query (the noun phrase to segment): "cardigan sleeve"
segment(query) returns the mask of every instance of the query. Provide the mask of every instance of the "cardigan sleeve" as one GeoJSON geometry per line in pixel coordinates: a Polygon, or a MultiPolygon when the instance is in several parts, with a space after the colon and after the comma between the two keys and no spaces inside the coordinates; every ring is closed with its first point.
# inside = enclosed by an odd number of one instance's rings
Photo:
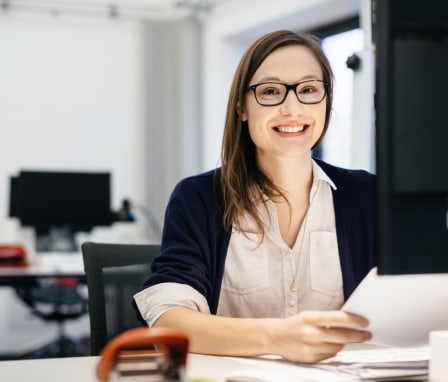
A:
{"type": "Polygon", "coordinates": [[[189,285],[203,295],[209,304],[211,312],[215,313],[217,308],[224,265],[224,260],[228,242],[227,234],[223,231],[222,216],[220,210],[219,195],[215,186],[215,177],[213,172],[204,174],[182,180],[175,188],[170,198],[165,214],[161,251],[161,255],[154,259],[152,266],[152,274],[145,282],[143,287],[169,282],[189,285]]]}

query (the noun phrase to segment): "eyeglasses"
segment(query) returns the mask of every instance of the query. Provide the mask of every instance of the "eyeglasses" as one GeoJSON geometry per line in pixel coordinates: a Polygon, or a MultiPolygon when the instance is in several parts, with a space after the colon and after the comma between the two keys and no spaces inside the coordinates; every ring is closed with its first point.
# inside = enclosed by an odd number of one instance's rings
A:
{"type": "Polygon", "coordinates": [[[256,84],[248,87],[247,91],[252,90],[255,96],[257,103],[263,106],[276,106],[282,104],[285,100],[290,90],[294,91],[299,102],[303,104],[318,104],[326,97],[328,83],[321,80],[308,80],[289,85],[289,84],[273,82],[268,82],[256,84]]]}

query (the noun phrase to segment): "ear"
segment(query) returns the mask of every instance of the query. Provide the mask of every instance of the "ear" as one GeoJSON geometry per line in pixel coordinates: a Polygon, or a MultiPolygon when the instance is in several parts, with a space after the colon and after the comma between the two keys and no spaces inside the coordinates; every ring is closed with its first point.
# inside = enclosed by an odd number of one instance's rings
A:
{"type": "Polygon", "coordinates": [[[241,106],[240,102],[238,102],[237,107],[237,112],[243,122],[245,122],[247,121],[247,117],[245,112],[243,108],[241,106]]]}

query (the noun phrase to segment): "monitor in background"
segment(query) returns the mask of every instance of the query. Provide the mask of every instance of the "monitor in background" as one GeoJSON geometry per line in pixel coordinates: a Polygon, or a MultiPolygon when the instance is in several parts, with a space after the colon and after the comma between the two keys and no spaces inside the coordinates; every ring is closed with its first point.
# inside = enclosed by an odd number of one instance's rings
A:
{"type": "Polygon", "coordinates": [[[37,252],[57,250],[77,251],[73,235],[77,232],[88,232],[96,226],[110,226],[114,221],[111,209],[110,173],[78,172],[35,171],[21,171],[19,175],[11,177],[10,188],[10,209],[9,213],[11,217],[17,217],[20,221],[21,226],[34,228],[36,235],[36,248],[37,252]]]}
{"type": "Polygon", "coordinates": [[[19,194],[18,196],[19,190],[19,177],[17,176],[12,176],[10,177],[9,202],[9,216],[12,217],[19,218],[19,194]]]}
{"type": "Polygon", "coordinates": [[[448,62],[448,2],[441,0],[411,0],[403,1],[373,0],[373,33],[376,50],[376,113],[378,194],[377,199],[377,236],[378,270],[380,274],[432,273],[448,272],[448,126],[447,122],[448,62]]]}

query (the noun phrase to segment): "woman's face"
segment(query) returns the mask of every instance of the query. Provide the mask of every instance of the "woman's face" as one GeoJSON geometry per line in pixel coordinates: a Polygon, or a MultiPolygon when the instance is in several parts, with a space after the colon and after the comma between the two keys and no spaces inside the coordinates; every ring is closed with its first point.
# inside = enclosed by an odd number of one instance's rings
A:
{"type": "MultiPolygon", "coordinates": [[[[295,93],[292,89],[287,94],[285,101],[278,106],[263,106],[258,103],[252,90],[246,93],[245,103],[242,113],[242,119],[247,122],[250,136],[256,147],[258,159],[276,156],[298,157],[310,154],[311,149],[323,132],[325,121],[326,97],[318,104],[302,104],[298,99],[295,93]]],[[[250,86],[266,82],[274,82],[288,84],[295,84],[302,81],[311,80],[323,80],[323,74],[318,61],[309,49],[304,46],[295,45],[280,48],[271,53],[262,63],[253,76],[249,84],[250,86]]],[[[308,88],[303,91],[308,93],[308,88]]]]}

